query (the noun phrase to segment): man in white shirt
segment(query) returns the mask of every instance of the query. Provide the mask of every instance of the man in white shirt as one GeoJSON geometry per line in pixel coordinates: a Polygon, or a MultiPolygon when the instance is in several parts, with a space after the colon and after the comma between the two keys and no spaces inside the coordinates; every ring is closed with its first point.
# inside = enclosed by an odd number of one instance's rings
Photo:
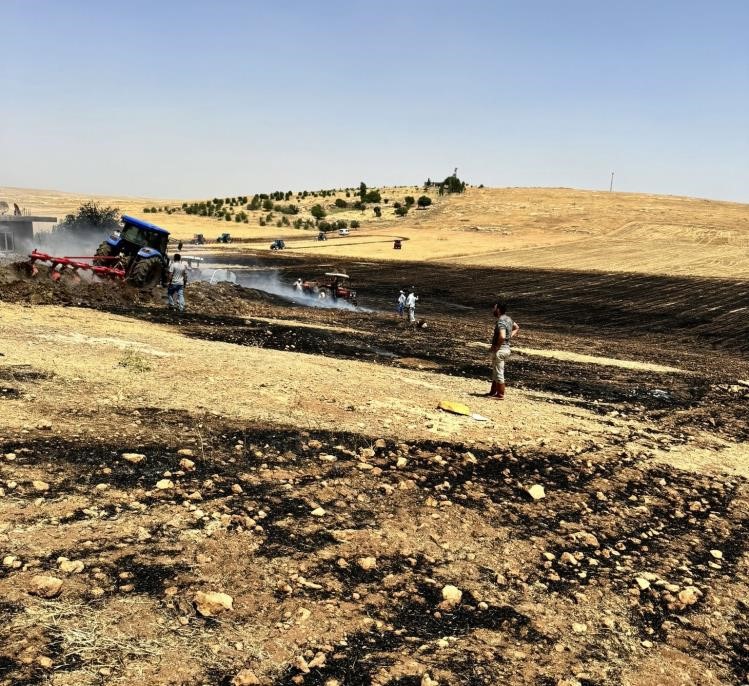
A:
{"type": "Polygon", "coordinates": [[[181,255],[176,252],[169,267],[169,280],[167,294],[168,307],[175,308],[175,295],[176,297],[176,307],[180,312],[184,312],[185,307],[184,290],[187,284],[187,265],[181,259],[181,255]]]}
{"type": "Polygon", "coordinates": [[[408,311],[408,320],[409,324],[415,324],[416,321],[415,316],[415,311],[416,303],[419,299],[417,295],[415,295],[413,286],[409,288],[409,293],[406,299],[405,305],[408,311]]]}

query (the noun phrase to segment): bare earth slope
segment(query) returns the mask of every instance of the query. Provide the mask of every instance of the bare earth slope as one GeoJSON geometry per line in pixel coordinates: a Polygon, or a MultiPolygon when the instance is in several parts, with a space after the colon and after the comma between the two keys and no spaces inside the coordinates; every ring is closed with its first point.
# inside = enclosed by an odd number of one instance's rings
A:
{"type": "MultiPolygon", "coordinates": [[[[367,310],[315,309],[241,286],[190,284],[184,316],[165,310],[163,292],[27,278],[23,269],[0,267],[0,686],[243,686],[399,686],[519,684],[525,686],[705,686],[749,683],[749,331],[747,321],[747,206],[688,199],[547,189],[474,189],[398,219],[366,211],[352,236],[317,243],[304,230],[231,224],[230,231],[246,242],[194,251],[246,274],[259,270],[286,284],[336,267],[348,270],[367,310]],[[508,396],[503,402],[484,397],[491,322],[486,306],[499,293],[506,294],[523,329],[508,364],[508,396]],[[410,331],[392,310],[398,287],[416,283],[425,327],[410,331]],[[442,399],[464,403],[473,417],[438,410],[442,399]],[[270,256],[267,243],[282,234],[291,249],[270,256]],[[397,234],[408,239],[399,253],[390,243],[397,234]]],[[[228,223],[177,214],[148,216],[180,237],[203,231],[211,239],[228,223]]],[[[61,214],[85,198],[27,192],[24,207],[61,214]]],[[[150,200],[102,198],[133,214],[150,200]]],[[[387,189],[391,202],[421,189],[387,189]]]]}

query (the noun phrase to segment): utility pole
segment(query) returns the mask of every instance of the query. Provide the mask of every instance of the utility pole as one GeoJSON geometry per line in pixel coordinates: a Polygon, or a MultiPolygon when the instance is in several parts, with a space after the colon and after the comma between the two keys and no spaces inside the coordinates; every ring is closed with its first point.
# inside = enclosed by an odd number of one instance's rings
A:
{"type": "Polygon", "coordinates": [[[614,173],[612,170],[611,175],[610,186],[609,191],[611,192],[613,188],[614,173]]]}

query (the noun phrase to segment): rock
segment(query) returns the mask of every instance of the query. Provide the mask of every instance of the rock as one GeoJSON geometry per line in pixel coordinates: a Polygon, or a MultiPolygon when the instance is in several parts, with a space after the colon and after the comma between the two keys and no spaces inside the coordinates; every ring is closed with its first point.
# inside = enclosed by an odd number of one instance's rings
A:
{"type": "Polygon", "coordinates": [[[64,559],[59,562],[59,568],[63,573],[77,574],[83,572],[85,568],[85,564],[80,560],[72,561],[64,559]]]}
{"type": "Polygon", "coordinates": [[[162,479],[157,482],[155,486],[157,490],[169,490],[174,488],[174,484],[171,480],[167,479],[162,479]]]}
{"type": "Polygon", "coordinates": [[[323,517],[326,513],[326,512],[322,507],[318,507],[311,511],[310,515],[317,517],[323,517]]]}
{"type": "Polygon", "coordinates": [[[560,559],[560,563],[565,564],[573,566],[578,566],[578,561],[572,554],[566,551],[561,554],[560,559]]]}
{"type": "Polygon", "coordinates": [[[11,567],[15,568],[18,562],[20,567],[20,562],[17,557],[13,555],[7,555],[3,558],[2,563],[4,567],[11,567]]]}
{"type": "Polygon", "coordinates": [[[539,500],[545,497],[545,491],[544,487],[538,484],[535,484],[526,489],[528,494],[530,495],[533,500],[539,500]]]}
{"type": "Polygon", "coordinates": [[[192,449],[186,448],[182,448],[177,451],[178,455],[186,457],[190,457],[194,456],[194,452],[192,449]]]}
{"type": "Polygon", "coordinates": [[[362,557],[357,560],[357,565],[364,571],[371,571],[377,567],[377,559],[374,557],[362,557]]]}
{"type": "Polygon", "coordinates": [[[121,458],[133,464],[138,464],[145,460],[146,458],[145,454],[135,453],[123,453],[121,458]]]}
{"type": "Polygon", "coordinates": [[[710,552],[711,556],[715,559],[721,560],[723,558],[723,554],[722,551],[714,549],[715,550],[710,550],[710,552]]]}
{"type": "Polygon", "coordinates": [[[301,672],[306,674],[310,672],[309,666],[307,662],[302,655],[300,655],[295,658],[294,662],[294,666],[296,666],[301,672]]]}
{"type": "Polygon", "coordinates": [[[387,446],[386,442],[384,439],[380,438],[381,439],[377,439],[374,445],[375,448],[378,449],[382,450],[386,448],[387,446]]]}
{"type": "Polygon", "coordinates": [[[588,629],[587,624],[583,623],[573,623],[572,628],[573,632],[577,634],[586,634],[588,629]]]}
{"type": "Polygon", "coordinates": [[[435,680],[431,679],[428,673],[424,673],[421,679],[420,686],[439,686],[439,682],[435,680]]]}
{"type": "Polygon", "coordinates": [[[29,588],[29,593],[48,599],[56,597],[61,593],[63,582],[61,579],[52,576],[42,575],[32,577],[29,588]]]}
{"type": "Polygon", "coordinates": [[[48,483],[40,480],[32,480],[32,486],[35,490],[40,492],[44,492],[48,491],[50,487],[48,483]]]}
{"type": "Polygon", "coordinates": [[[408,461],[405,457],[401,456],[400,458],[399,456],[396,462],[396,466],[398,469],[402,469],[406,467],[408,463],[408,461]]]}
{"type": "Polygon", "coordinates": [[[219,592],[199,592],[195,594],[193,601],[199,614],[205,617],[214,617],[224,612],[233,610],[233,598],[226,594],[219,592]]]}
{"type": "Polygon", "coordinates": [[[570,534],[570,538],[577,543],[581,543],[586,546],[593,548],[599,548],[600,546],[599,542],[596,536],[591,533],[582,531],[570,534]]]}
{"type": "Polygon", "coordinates": [[[641,590],[646,590],[651,587],[650,586],[650,582],[646,579],[642,577],[636,577],[636,582],[640,589],[641,590]]]}
{"type": "Polygon", "coordinates": [[[442,606],[448,608],[456,607],[462,601],[462,591],[456,587],[448,584],[443,587],[441,593],[443,600],[442,606]]]}
{"type": "Polygon", "coordinates": [[[233,484],[231,488],[232,493],[238,495],[243,493],[243,490],[240,484],[233,484]]]}
{"type": "Polygon", "coordinates": [[[46,656],[39,656],[37,659],[37,664],[44,669],[48,670],[52,668],[54,664],[52,659],[46,656]]]}
{"type": "Polygon", "coordinates": [[[195,465],[194,461],[187,458],[184,458],[179,461],[179,465],[182,470],[186,472],[190,472],[194,469],[195,465]]]}
{"type": "Polygon", "coordinates": [[[313,659],[308,663],[309,669],[320,668],[325,667],[326,663],[326,656],[324,652],[320,651],[315,654],[313,659]]]}
{"type": "Polygon", "coordinates": [[[257,686],[261,684],[261,682],[251,669],[243,669],[235,675],[231,682],[232,686],[257,686]]]}
{"type": "Polygon", "coordinates": [[[689,586],[684,589],[678,593],[678,598],[681,603],[686,606],[690,606],[694,604],[698,601],[702,594],[695,586],[689,586]]]}

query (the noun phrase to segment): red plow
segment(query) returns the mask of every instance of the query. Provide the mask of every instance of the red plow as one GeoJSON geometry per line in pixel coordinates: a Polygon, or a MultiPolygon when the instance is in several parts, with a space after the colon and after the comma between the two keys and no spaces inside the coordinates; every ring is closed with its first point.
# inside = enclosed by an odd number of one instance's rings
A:
{"type": "Polygon", "coordinates": [[[34,250],[30,255],[31,276],[36,276],[39,271],[36,262],[48,263],[50,267],[50,276],[53,281],[59,281],[64,274],[70,274],[73,278],[80,280],[79,271],[88,272],[103,279],[116,280],[125,280],[127,272],[116,263],[120,260],[120,256],[68,256],[58,257],[34,250]],[[113,266],[105,266],[93,264],[93,260],[100,262],[109,262],[113,266]]]}

